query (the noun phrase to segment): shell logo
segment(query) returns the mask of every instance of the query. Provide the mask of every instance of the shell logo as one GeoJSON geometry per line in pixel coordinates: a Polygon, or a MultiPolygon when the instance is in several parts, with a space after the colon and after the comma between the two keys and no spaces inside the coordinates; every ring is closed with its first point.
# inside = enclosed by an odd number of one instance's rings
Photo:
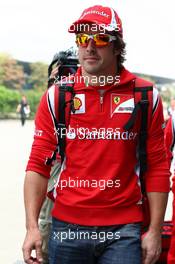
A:
{"type": "Polygon", "coordinates": [[[79,110],[82,105],[82,100],[81,102],[80,98],[76,97],[74,99],[74,106],[75,110],[79,110]]]}
{"type": "Polygon", "coordinates": [[[119,104],[120,100],[120,97],[119,96],[115,96],[114,98],[114,102],[115,104],[119,104]]]}

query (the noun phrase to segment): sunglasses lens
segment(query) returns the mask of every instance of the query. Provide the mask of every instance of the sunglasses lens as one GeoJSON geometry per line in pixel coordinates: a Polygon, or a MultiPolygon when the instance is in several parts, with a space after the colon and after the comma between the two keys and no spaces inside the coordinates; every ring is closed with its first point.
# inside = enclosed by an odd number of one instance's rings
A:
{"type": "Polygon", "coordinates": [[[86,46],[88,43],[88,39],[89,39],[88,35],[84,34],[78,34],[76,37],[76,41],[78,45],[82,46],[86,46]]]}
{"type": "MultiPolygon", "coordinates": [[[[97,34],[95,35],[91,35],[93,36],[93,40],[95,41],[96,46],[99,46],[100,47],[108,45],[108,44],[110,41],[110,36],[106,34],[97,34]]],[[[89,39],[89,35],[85,34],[78,34],[76,37],[76,43],[81,46],[87,46],[88,44],[89,39]]]]}
{"type": "Polygon", "coordinates": [[[95,34],[95,39],[94,39],[96,43],[97,46],[104,46],[108,45],[109,41],[110,43],[110,39],[109,35],[105,34],[97,34],[96,36],[95,34]]]}

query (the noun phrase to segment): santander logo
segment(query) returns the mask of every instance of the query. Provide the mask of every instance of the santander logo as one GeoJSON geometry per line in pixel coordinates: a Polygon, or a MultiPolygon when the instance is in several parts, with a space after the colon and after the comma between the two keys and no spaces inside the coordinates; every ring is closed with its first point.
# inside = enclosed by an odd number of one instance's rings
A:
{"type": "Polygon", "coordinates": [[[100,12],[95,10],[91,10],[91,11],[84,12],[81,17],[80,19],[84,18],[86,15],[93,14],[99,15],[105,17],[107,17],[108,19],[109,15],[103,11],[100,12]]]}

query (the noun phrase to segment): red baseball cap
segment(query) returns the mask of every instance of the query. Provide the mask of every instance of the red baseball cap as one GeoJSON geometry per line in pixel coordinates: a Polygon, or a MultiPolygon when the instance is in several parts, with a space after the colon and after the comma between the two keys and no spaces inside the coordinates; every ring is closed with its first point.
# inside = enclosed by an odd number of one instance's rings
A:
{"type": "Polygon", "coordinates": [[[122,23],[121,20],[115,10],[109,7],[105,7],[100,5],[95,5],[84,10],[81,15],[80,18],[73,23],[72,24],[69,28],[68,31],[71,33],[75,33],[79,31],[80,31],[81,25],[87,24],[91,23],[92,25],[95,24],[99,26],[101,28],[110,32],[115,31],[122,37],[123,37],[122,23]]]}

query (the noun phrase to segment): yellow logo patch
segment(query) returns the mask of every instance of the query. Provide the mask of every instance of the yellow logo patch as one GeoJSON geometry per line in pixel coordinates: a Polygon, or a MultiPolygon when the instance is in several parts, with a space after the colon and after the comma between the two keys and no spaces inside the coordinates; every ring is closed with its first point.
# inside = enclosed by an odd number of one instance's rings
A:
{"type": "Polygon", "coordinates": [[[115,96],[114,99],[113,99],[115,104],[119,104],[120,102],[120,97],[119,96],[115,96]]]}
{"type": "Polygon", "coordinates": [[[80,98],[76,97],[74,99],[74,106],[75,110],[79,110],[82,105],[82,102],[80,98]]]}

